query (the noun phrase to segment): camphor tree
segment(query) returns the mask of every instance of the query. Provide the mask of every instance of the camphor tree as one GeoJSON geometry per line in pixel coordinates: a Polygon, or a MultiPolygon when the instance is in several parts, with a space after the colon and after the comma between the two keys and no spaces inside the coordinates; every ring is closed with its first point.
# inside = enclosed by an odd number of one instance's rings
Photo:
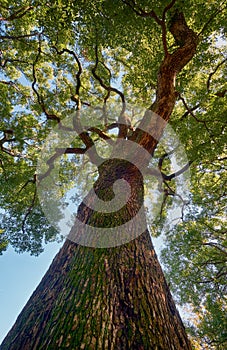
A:
{"type": "Polygon", "coordinates": [[[224,202],[225,189],[224,156],[226,75],[224,38],[225,28],[226,3],[218,1],[133,1],[127,0],[103,1],[1,1],[1,79],[0,162],[2,219],[1,224],[1,247],[3,251],[9,243],[18,252],[28,251],[37,256],[42,250],[44,242],[60,239],[62,234],[52,227],[42,210],[37,193],[48,177],[57,181],[55,194],[46,184],[46,197],[50,199],[48,209],[53,208],[55,218],[61,219],[59,204],[63,193],[71,193],[76,180],[78,188],[83,189],[89,181],[94,183],[94,191],[87,192],[86,199],[74,197],[74,220],[85,225],[73,225],[70,235],[63,246],[2,344],[0,349],[192,349],[224,349],[226,342],[224,318],[225,305],[226,247],[224,224],[225,217],[224,202]],[[192,329],[192,346],[189,341],[155,253],[147,226],[137,237],[138,228],[144,227],[145,215],[144,194],[155,181],[163,198],[158,217],[151,224],[151,233],[157,236],[164,231],[166,248],[163,253],[167,275],[179,303],[187,303],[197,316],[196,323],[192,329]],[[124,237],[125,224],[133,219],[139,211],[143,213],[131,227],[132,240],[118,246],[99,247],[80,245],[75,235],[84,238],[86,226],[105,229],[118,228],[118,237],[124,237]],[[171,171],[171,156],[178,152],[175,146],[168,153],[159,141],[168,123],[172,126],[186,150],[189,161],[176,171],[171,171]],[[114,183],[123,179],[129,186],[131,192],[126,204],[116,211],[106,213],[94,210],[88,205],[99,199],[108,203],[114,199],[114,183]],[[185,199],[177,190],[177,181],[190,166],[191,175],[189,197],[185,199]],[[47,137],[54,128],[69,142],[63,147],[55,146],[54,132],[51,152],[43,154],[47,137]],[[170,225],[169,208],[174,205],[180,207],[182,212],[176,226],[170,225]],[[40,156],[44,163],[43,172],[37,174],[37,163],[40,156]],[[105,144],[111,145],[111,158],[105,158],[105,144]],[[133,155],[134,162],[129,161],[132,143],[137,146],[133,155]],[[144,108],[143,114],[135,109],[138,105],[144,108]],[[71,117],[71,124],[65,123],[65,117],[71,117]],[[81,167],[81,173],[75,173],[77,165],[81,167]],[[86,153],[86,161],[81,160],[86,153]]]}

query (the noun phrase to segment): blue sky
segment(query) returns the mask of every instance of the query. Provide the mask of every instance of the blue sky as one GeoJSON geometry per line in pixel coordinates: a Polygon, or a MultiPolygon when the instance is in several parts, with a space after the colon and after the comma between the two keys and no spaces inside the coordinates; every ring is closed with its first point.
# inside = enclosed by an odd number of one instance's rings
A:
{"type": "Polygon", "coordinates": [[[19,254],[15,253],[13,249],[10,248],[0,256],[0,331],[0,344],[14,323],[18,315],[45,273],[54,257],[60,248],[61,245],[57,243],[51,243],[45,246],[45,251],[38,257],[31,256],[27,253],[19,254]]]}

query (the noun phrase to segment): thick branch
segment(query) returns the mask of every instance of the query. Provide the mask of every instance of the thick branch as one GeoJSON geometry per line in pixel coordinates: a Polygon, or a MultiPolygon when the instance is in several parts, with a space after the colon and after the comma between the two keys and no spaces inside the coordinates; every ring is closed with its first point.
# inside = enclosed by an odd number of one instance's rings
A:
{"type": "MultiPolygon", "coordinates": [[[[193,57],[195,53],[198,42],[197,35],[188,27],[183,14],[176,11],[171,20],[170,27],[169,29],[177,42],[180,46],[171,54],[165,56],[158,73],[158,77],[156,95],[156,100],[149,109],[153,111],[165,121],[168,122],[169,119],[175,105],[177,94],[175,90],[175,82],[176,76],[193,57]]],[[[145,113],[144,117],[130,139],[144,147],[149,153],[153,154],[165,126],[165,122],[154,125],[152,118],[153,117],[151,113],[145,113]],[[154,127],[157,129],[157,137],[150,136],[154,133],[154,127]],[[142,131],[144,128],[148,131],[146,133],[142,131]]]]}
{"type": "Polygon", "coordinates": [[[77,133],[81,140],[82,140],[86,147],[87,153],[90,158],[91,162],[96,165],[100,164],[100,162],[104,159],[98,155],[94,142],[90,136],[86,128],[85,128],[81,125],[80,118],[80,111],[79,108],[76,112],[76,113],[73,118],[73,125],[74,129],[77,133]]]}
{"type": "Polygon", "coordinates": [[[146,174],[149,175],[154,176],[158,178],[161,178],[166,181],[170,181],[174,178],[178,177],[179,176],[189,169],[191,164],[192,164],[192,161],[190,161],[182,168],[178,171],[169,175],[167,175],[159,170],[155,168],[147,168],[145,171],[146,174]]]}
{"type": "Polygon", "coordinates": [[[164,9],[162,17],[162,21],[161,25],[162,29],[162,37],[163,47],[165,55],[166,57],[168,54],[168,50],[166,36],[166,14],[168,10],[172,8],[176,1],[177,0],[172,0],[164,9]]]}

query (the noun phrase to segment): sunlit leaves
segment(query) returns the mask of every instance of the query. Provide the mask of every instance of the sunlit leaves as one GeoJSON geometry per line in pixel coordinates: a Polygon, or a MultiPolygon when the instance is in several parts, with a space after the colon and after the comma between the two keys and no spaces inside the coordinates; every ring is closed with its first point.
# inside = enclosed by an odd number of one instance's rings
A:
{"type": "Polygon", "coordinates": [[[226,221],[225,194],[225,187],[222,187],[222,183],[225,183],[224,174],[222,168],[213,166],[213,170],[204,169],[205,174],[201,174],[201,178],[194,188],[193,199],[193,205],[188,208],[188,213],[184,222],[177,227],[170,233],[166,236],[166,247],[163,252],[163,258],[167,267],[167,273],[171,281],[171,285],[180,303],[190,303],[194,311],[199,316],[196,332],[206,344],[211,342],[213,347],[216,342],[222,344],[220,349],[224,349],[226,339],[225,328],[222,322],[217,328],[217,323],[225,318],[226,308],[226,302],[225,298],[226,292],[227,258],[226,221]]]}

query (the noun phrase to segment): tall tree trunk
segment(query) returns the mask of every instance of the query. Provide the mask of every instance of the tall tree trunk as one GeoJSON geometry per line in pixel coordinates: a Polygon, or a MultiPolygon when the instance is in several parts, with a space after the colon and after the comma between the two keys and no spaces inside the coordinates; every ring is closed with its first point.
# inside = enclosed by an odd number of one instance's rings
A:
{"type": "MultiPolygon", "coordinates": [[[[191,349],[184,327],[174,303],[156,255],[147,229],[139,237],[128,243],[117,247],[106,249],[84,247],[67,240],[55,259],[38,287],[19,316],[15,324],[3,342],[0,350],[73,349],[117,349],[121,350],[128,349],[191,349]]],[[[95,185],[96,192],[107,200],[111,194],[111,188],[116,179],[127,179],[132,191],[126,206],[119,210],[115,223],[112,214],[99,214],[89,211],[87,206],[83,204],[79,207],[78,216],[86,222],[95,222],[99,226],[113,225],[134,216],[143,201],[143,186],[141,174],[136,167],[128,162],[113,159],[100,171],[100,175],[95,185]]]]}

